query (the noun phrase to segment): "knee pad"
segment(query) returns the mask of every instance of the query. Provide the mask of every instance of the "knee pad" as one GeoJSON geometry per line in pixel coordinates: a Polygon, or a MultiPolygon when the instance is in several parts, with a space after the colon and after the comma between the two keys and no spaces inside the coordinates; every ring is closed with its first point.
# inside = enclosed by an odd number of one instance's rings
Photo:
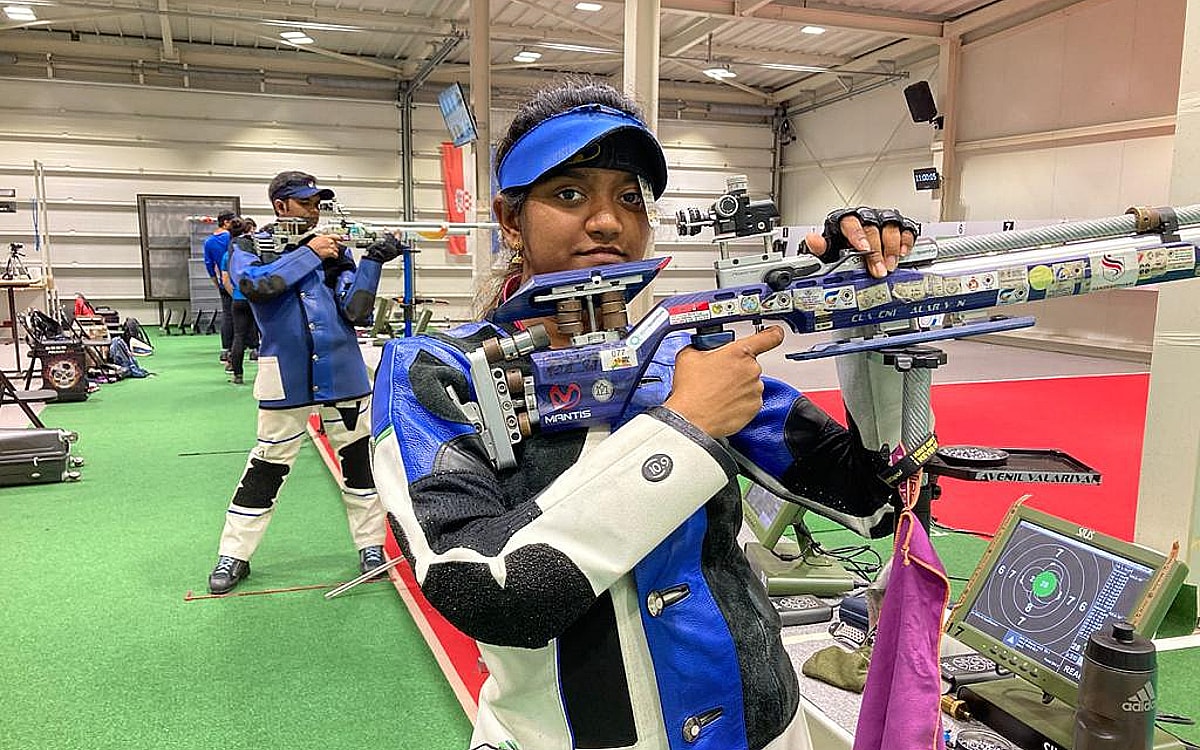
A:
{"type": "Polygon", "coordinates": [[[344,484],[349,488],[360,489],[370,489],[374,487],[373,477],[370,466],[369,445],[369,437],[365,436],[343,447],[338,451],[343,477],[344,484]]]}
{"type": "Polygon", "coordinates": [[[233,504],[247,508],[271,508],[276,497],[290,469],[287,465],[267,462],[254,457],[244,474],[233,499],[233,504]]]}

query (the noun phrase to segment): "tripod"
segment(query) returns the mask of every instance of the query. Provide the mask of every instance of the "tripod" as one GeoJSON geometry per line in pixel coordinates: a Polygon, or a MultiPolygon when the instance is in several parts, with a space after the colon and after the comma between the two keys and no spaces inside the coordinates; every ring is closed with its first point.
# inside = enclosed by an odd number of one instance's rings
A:
{"type": "Polygon", "coordinates": [[[10,254],[5,267],[4,273],[0,277],[4,280],[12,280],[18,277],[30,278],[30,274],[21,260],[23,243],[10,243],[10,254]]]}

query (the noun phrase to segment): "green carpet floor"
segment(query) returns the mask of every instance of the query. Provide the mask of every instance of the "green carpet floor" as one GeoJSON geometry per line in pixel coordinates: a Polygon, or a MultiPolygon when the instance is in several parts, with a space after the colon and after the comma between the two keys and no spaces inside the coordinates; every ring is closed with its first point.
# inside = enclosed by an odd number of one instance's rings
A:
{"type": "MultiPolygon", "coordinates": [[[[157,376],[107,385],[83,403],[48,405],[42,420],[80,433],[73,452],[86,458],[82,482],[0,489],[0,749],[129,748],[220,750],[379,748],[429,750],[465,748],[471,727],[391,585],[372,582],[330,602],[317,590],[186,602],[186,593],[205,594],[226,506],[254,440],[255,404],[248,386],[231,386],[217,361],[218,339],[209,337],[157,337],[157,353],[140,361],[157,376]]],[[[357,560],[336,488],[314,448],[308,443],[283,489],[279,509],[242,590],[339,583],[357,575],[357,560]]]]}

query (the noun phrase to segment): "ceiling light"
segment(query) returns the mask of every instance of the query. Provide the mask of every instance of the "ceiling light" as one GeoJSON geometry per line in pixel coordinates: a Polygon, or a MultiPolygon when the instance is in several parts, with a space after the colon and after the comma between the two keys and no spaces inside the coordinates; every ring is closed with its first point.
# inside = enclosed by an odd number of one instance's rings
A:
{"type": "Polygon", "coordinates": [[[789,64],[775,63],[762,63],[759,67],[776,70],[782,70],[796,72],[806,72],[815,73],[828,72],[828,68],[816,66],[789,64]]]}
{"type": "Polygon", "coordinates": [[[825,33],[826,29],[824,27],[814,26],[809,25],[802,27],[801,32],[806,34],[817,35],[825,33]]]}
{"type": "Polygon", "coordinates": [[[541,53],[527,50],[520,50],[513,58],[514,62],[525,63],[530,63],[536,61],[542,57],[541,53]]]}
{"type": "Polygon", "coordinates": [[[315,43],[313,39],[307,36],[300,37],[294,38],[287,40],[293,44],[302,45],[310,44],[315,43]]]}
{"type": "Polygon", "coordinates": [[[296,39],[306,37],[308,36],[306,32],[302,31],[283,31],[285,32],[280,32],[279,36],[286,39],[296,39]]]}
{"type": "Polygon", "coordinates": [[[580,52],[599,54],[618,54],[614,50],[596,47],[581,45],[544,42],[536,45],[541,47],[563,51],[580,52]]]}
{"type": "Polygon", "coordinates": [[[28,6],[14,5],[4,7],[4,13],[9,19],[17,21],[31,21],[36,20],[36,16],[32,8],[28,6]]]}
{"type": "Polygon", "coordinates": [[[591,12],[596,12],[602,10],[603,6],[599,3],[591,2],[578,2],[575,6],[576,10],[591,12]]]}
{"type": "Polygon", "coordinates": [[[723,80],[735,78],[737,74],[727,67],[712,67],[702,71],[704,75],[705,75],[716,80],[723,80]]]}

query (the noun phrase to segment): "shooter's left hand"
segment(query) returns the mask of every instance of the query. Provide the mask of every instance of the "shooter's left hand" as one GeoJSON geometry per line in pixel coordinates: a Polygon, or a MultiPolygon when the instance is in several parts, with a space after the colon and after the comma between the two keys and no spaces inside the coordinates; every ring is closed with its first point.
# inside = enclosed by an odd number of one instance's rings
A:
{"type": "Polygon", "coordinates": [[[827,260],[836,260],[841,251],[848,250],[864,253],[864,264],[873,277],[882,278],[895,269],[899,261],[910,253],[920,230],[919,223],[904,217],[896,209],[877,209],[864,206],[853,209],[841,209],[831,212],[827,218],[822,234],[809,233],[804,240],[810,252],[827,260]]]}

